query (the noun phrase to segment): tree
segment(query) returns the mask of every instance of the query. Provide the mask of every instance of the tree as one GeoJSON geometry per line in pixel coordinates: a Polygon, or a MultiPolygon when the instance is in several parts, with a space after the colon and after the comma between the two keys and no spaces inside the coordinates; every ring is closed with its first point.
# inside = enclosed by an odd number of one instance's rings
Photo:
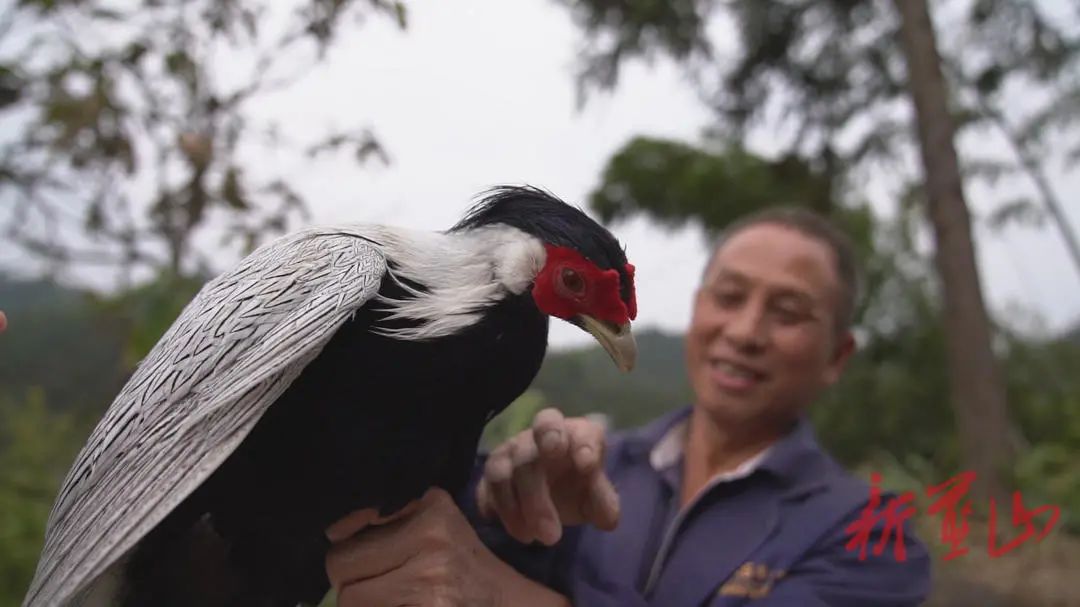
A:
{"type": "MultiPolygon", "coordinates": [[[[712,140],[750,142],[756,128],[769,127],[769,138],[779,158],[801,157],[829,186],[824,189],[839,199],[859,192],[870,177],[880,182],[892,175],[902,176],[895,186],[902,217],[920,209],[929,219],[937,239],[937,277],[941,287],[934,300],[941,306],[948,329],[952,405],[965,445],[965,465],[976,470],[983,484],[976,488],[982,495],[1000,492],[1002,472],[994,465],[1008,460],[1013,438],[1006,416],[1006,399],[991,345],[991,330],[975,269],[970,223],[962,192],[955,198],[968,167],[956,161],[952,179],[943,179],[935,166],[927,184],[904,163],[906,151],[934,152],[941,139],[927,140],[925,124],[916,128],[909,117],[915,74],[908,71],[907,28],[893,4],[871,0],[732,0],[722,3],[711,0],[585,0],[567,3],[587,36],[578,80],[583,89],[616,87],[620,67],[631,59],[665,53],[684,64],[717,117],[708,137],[712,140]],[[731,24],[738,44],[736,57],[720,61],[708,35],[711,26],[731,24]],[[952,206],[940,200],[943,185],[951,186],[952,206]]],[[[980,10],[998,15],[1015,3],[1008,0],[979,0],[980,10]]],[[[942,87],[937,111],[957,103],[942,87]]],[[[711,192],[718,206],[726,206],[726,190],[711,192]]],[[[919,121],[927,120],[921,98],[919,121]]],[[[945,136],[952,147],[954,135],[951,128],[945,136]]],[[[1075,56],[1076,45],[1063,47],[1075,56]]]]}
{"type": "Polygon", "coordinates": [[[271,5],[252,0],[138,1],[121,5],[100,0],[22,0],[10,4],[0,19],[0,113],[9,135],[0,140],[0,194],[9,210],[0,215],[3,236],[39,258],[58,264],[97,264],[119,269],[125,277],[137,271],[189,275],[212,266],[193,243],[212,216],[225,227],[225,244],[238,242],[248,251],[266,235],[285,230],[292,218],[306,216],[305,200],[285,179],[260,174],[249,153],[254,147],[303,150],[309,156],[349,148],[361,160],[384,156],[375,135],[361,127],[303,141],[285,141],[278,125],[257,123],[250,112],[253,102],[294,83],[324,57],[350,21],[374,13],[388,14],[404,29],[406,7],[398,0],[299,0],[271,5]]]}
{"type": "Polygon", "coordinates": [[[909,72],[909,89],[914,102],[929,214],[936,238],[936,265],[942,283],[945,327],[948,340],[951,398],[958,420],[958,429],[967,464],[976,472],[975,491],[977,495],[1005,500],[1007,494],[999,479],[1015,458],[1015,445],[1011,435],[1004,382],[991,345],[992,334],[980,283],[968,210],[955,145],[955,124],[948,105],[948,95],[934,30],[926,0],[894,0],[901,19],[901,35],[909,72]]]}

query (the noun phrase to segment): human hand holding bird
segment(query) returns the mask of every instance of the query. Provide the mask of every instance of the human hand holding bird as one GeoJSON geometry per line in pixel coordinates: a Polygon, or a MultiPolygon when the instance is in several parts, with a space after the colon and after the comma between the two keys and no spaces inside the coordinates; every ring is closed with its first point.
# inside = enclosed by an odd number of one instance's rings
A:
{"type": "Polygon", "coordinates": [[[438,605],[453,607],[570,607],[566,598],[521,575],[487,549],[448,493],[433,487],[423,497],[393,515],[365,525],[362,520],[368,513],[355,513],[335,524],[338,539],[328,551],[326,566],[338,607],[373,607],[385,605],[438,605]]]}
{"type": "MultiPolygon", "coordinates": [[[[334,544],[327,554],[326,568],[341,607],[399,604],[554,606],[568,605],[565,598],[521,576],[487,549],[449,495],[436,488],[392,515],[381,518],[373,508],[352,512],[327,529],[327,536],[334,544]]],[[[590,524],[610,531],[619,519],[618,495],[603,469],[604,428],[588,418],[566,418],[555,408],[540,410],[530,426],[491,451],[476,490],[477,507],[483,517],[497,517],[510,535],[525,544],[537,539],[548,546],[557,542],[564,526],[590,524]]]]}

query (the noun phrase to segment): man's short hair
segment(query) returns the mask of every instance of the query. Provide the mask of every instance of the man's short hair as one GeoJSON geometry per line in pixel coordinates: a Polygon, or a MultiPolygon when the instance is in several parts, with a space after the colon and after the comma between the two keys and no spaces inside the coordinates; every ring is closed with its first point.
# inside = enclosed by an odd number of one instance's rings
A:
{"type": "Polygon", "coordinates": [[[855,246],[849,236],[823,215],[801,207],[779,205],[746,215],[727,225],[718,235],[714,242],[706,271],[710,268],[721,247],[733,236],[749,227],[761,225],[775,225],[788,228],[824,244],[833,254],[835,271],[839,280],[840,292],[835,316],[837,332],[841,334],[850,329],[854,322],[855,310],[860,296],[861,282],[861,273],[858,263],[855,246]]]}

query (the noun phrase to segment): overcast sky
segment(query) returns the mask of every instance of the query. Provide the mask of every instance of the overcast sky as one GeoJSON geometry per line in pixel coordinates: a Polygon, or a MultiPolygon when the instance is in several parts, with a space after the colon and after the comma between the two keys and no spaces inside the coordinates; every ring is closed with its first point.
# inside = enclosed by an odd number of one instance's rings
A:
{"type": "MultiPolygon", "coordinates": [[[[402,33],[385,20],[373,20],[335,47],[328,62],[310,73],[300,86],[259,104],[258,113],[279,118],[291,132],[312,141],[329,126],[370,125],[387,148],[393,164],[361,168],[347,159],[303,166],[260,155],[260,171],[288,175],[311,202],[315,222],[374,221],[441,230],[456,221],[479,191],[499,183],[530,183],[547,188],[570,202],[583,205],[608,158],[632,136],[646,134],[695,141],[710,117],[671,64],[633,65],[614,96],[594,96],[582,112],[576,108],[573,69],[579,35],[566,12],[550,0],[409,0],[409,28],[402,33]]],[[[1070,267],[1057,232],[1015,229],[992,239],[980,228],[980,261],[987,294],[996,312],[1013,303],[1042,313],[1053,329],[1077,320],[1080,313],[1080,276],[1070,267]]],[[[689,320],[691,294],[705,258],[704,243],[695,229],[669,232],[638,221],[613,227],[638,270],[639,327],[654,326],[681,332],[689,320]]],[[[556,321],[550,341],[554,347],[586,343],[591,339],[576,328],[556,321]]],[[[1075,227],[1080,229],[1080,210],[1074,198],[1063,194],[1080,191],[1080,181],[1058,182],[1075,227]]],[[[972,205],[977,209],[991,207],[978,197],[984,190],[973,190],[972,205]]],[[[723,204],[723,192],[716,192],[717,204],[723,204]]]]}

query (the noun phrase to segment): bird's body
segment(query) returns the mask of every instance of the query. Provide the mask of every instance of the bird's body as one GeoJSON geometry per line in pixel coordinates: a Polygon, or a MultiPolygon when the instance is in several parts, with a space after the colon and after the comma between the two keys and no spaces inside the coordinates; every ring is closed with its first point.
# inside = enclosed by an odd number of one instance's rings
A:
{"type": "MultiPolygon", "coordinates": [[[[323,570],[327,526],[361,507],[393,512],[435,485],[456,493],[465,485],[484,424],[528,387],[545,357],[549,314],[570,318],[542,287],[549,280],[566,287],[548,266],[567,255],[558,272],[585,263],[616,272],[615,298],[627,302],[621,314],[633,316],[632,270],[608,233],[568,206],[531,189],[507,189],[496,195],[450,231],[434,234],[369,225],[306,230],[268,245],[204,287],[131,378],[92,435],[65,482],[51,516],[45,549],[26,604],[117,603],[132,605],[283,605],[318,602],[329,588],[323,570]]],[[[606,296],[599,309],[619,308],[606,296]]],[[[611,273],[596,282],[610,285],[611,273]]]]}
{"type": "MultiPolygon", "coordinates": [[[[252,565],[253,588],[283,588],[310,587],[312,594],[301,597],[315,604],[327,590],[322,557],[327,547],[324,529],[361,503],[392,513],[432,485],[458,491],[470,473],[482,424],[525,390],[539,368],[546,346],[548,321],[525,296],[513,296],[493,306],[480,321],[455,335],[431,341],[406,341],[373,334],[367,330],[382,314],[365,309],[343,325],[320,354],[267,412],[230,459],[193,495],[192,506],[180,518],[207,511],[252,565]],[[399,403],[372,416],[355,395],[373,403],[399,403]],[[371,466],[379,452],[395,454],[386,466],[371,466]],[[510,374],[491,377],[493,368],[509,368],[510,374]],[[471,357],[453,356],[460,351],[475,352],[471,357]],[[364,354],[373,350],[381,353],[376,360],[364,354]],[[306,562],[314,565],[314,571],[296,566],[306,562]],[[362,372],[355,366],[362,359],[362,372]]],[[[161,605],[162,597],[147,597],[138,604],[161,605]]],[[[392,281],[384,281],[383,294],[399,291],[392,281]]],[[[170,585],[145,584],[149,589],[170,585]]]]}

